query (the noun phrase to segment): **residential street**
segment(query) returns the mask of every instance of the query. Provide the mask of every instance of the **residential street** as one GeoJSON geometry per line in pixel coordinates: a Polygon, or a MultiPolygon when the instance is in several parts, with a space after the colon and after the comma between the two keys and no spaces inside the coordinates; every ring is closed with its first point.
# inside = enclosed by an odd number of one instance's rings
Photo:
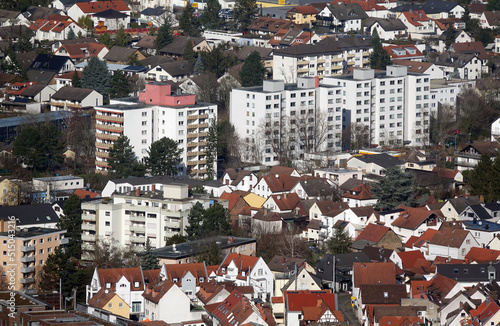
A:
{"type": "Polygon", "coordinates": [[[338,299],[339,309],[344,316],[346,321],[351,325],[360,326],[360,324],[356,317],[351,305],[351,303],[350,294],[346,292],[342,292],[338,293],[338,299]]]}

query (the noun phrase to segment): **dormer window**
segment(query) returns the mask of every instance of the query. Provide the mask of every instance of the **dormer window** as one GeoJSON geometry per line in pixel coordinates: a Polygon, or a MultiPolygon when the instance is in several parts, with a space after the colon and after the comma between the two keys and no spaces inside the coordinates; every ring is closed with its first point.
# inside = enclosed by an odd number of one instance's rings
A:
{"type": "Polygon", "coordinates": [[[138,281],[134,282],[134,287],[137,288],[139,287],[140,283],[141,282],[136,282],[138,281]]]}
{"type": "Polygon", "coordinates": [[[226,268],[222,268],[221,272],[222,270],[222,273],[224,273],[226,272],[226,268]]]}
{"type": "Polygon", "coordinates": [[[241,275],[242,273],[242,277],[245,277],[246,274],[245,271],[242,271],[241,275]]]}
{"type": "Polygon", "coordinates": [[[110,289],[111,287],[111,283],[106,283],[105,285],[106,289],[110,289]]]}
{"type": "Polygon", "coordinates": [[[204,282],[204,278],[202,277],[200,277],[199,280],[199,282],[204,282]]]}
{"type": "Polygon", "coordinates": [[[178,282],[178,278],[174,278],[173,281],[173,283],[177,283],[178,282]]]}

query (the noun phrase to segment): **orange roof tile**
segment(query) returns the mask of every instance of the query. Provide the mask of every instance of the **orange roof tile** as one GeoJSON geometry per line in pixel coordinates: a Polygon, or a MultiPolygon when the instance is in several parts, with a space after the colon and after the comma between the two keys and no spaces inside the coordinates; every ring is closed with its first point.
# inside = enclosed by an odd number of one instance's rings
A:
{"type": "Polygon", "coordinates": [[[99,196],[99,194],[94,192],[82,189],[77,189],[72,193],[76,195],[81,199],[94,198],[95,198],[99,196]]]}
{"type": "Polygon", "coordinates": [[[270,196],[276,204],[280,210],[291,210],[295,208],[300,201],[300,200],[299,196],[295,193],[291,193],[285,194],[287,193],[283,194],[273,195],[270,196]]]}
{"type": "Polygon", "coordinates": [[[114,1],[110,1],[88,2],[81,2],[76,4],[82,12],[87,14],[92,13],[96,13],[111,9],[118,11],[130,11],[130,9],[124,1],[120,0],[115,0],[114,1]]]}
{"type": "Polygon", "coordinates": [[[246,277],[253,268],[259,259],[259,257],[238,254],[236,253],[229,253],[224,260],[220,265],[216,273],[219,275],[223,275],[227,273],[227,268],[230,263],[234,261],[235,265],[238,267],[239,271],[237,278],[242,279],[246,279],[246,277]],[[243,276],[242,272],[245,272],[245,276],[243,276]],[[225,270],[225,272],[222,272],[223,267],[225,270]]]}
{"type": "Polygon", "coordinates": [[[397,270],[395,264],[391,262],[385,263],[353,263],[354,286],[359,287],[364,284],[396,284],[396,276],[397,270]]]}
{"type": "Polygon", "coordinates": [[[158,304],[161,299],[175,284],[169,280],[165,279],[159,283],[151,283],[147,285],[145,290],[142,295],[146,299],[157,304],[158,304]]]}
{"type": "Polygon", "coordinates": [[[304,15],[318,14],[318,10],[314,7],[310,5],[307,5],[303,6],[296,6],[290,9],[288,12],[292,12],[293,13],[295,12],[304,15]]]}
{"type": "Polygon", "coordinates": [[[363,183],[350,189],[350,190],[342,195],[343,198],[348,198],[362,200],[367,200],[376,198],[371,194],[371,193],[369,185],[363,183]]]}
{"type": "Polygon", "coordinates": [[[428,280],[412,280],[410,284],[411,293],[411,297],[416,299],[420,299],[420,298],[424,299],[427,298],[427,288],[432,282],[431,280],[427,281],[428,280]]]}
{"type": "Polygon", "coordinates": [[[432,219],[437,220],[442,218],[435,213],[437,212],[427,210],[425,207],[420,207],[414,208],[401,205],[401,206],[397,208],[401,208],[406,209],[401,212],[399,217],[392,223],[393,226],[408,229],[415,229],[419,227],[424,222],[432,219]]]}
{"type": "Polygon", "coordinates": [[[423,10],[416,10],[411,12],[407,11],[408,12],[403,12],[403,14],[409,23],[415,26],[421,26],[423,25],[419,22],[425,22],[429,20],[429,19],[426,14],[423,10]]]}
{"type": "Polygon", "coordinates": [[[361,240],[366,240],[375,243],[375,244],[379,242],[390,229],[389,227],[384,226],[377,224],[370,223],[368,224],[367,224],[364,230],[360,233],[356,239],[356,241],[361,240]]]}
{"type": "Polygon", "coordinates": [[[110,291],[116,291],[115,287],[116,283],[124,276],[131,284],[131,291],[143,291],[144,287],[141,270],[139,267],[134,267],[132,268],[122,268],[102,269],[98,269],[99,280],[101,287],[106,287],[106,283],[111,283],[110,291]],[[137,288],[134,284],[139,281],[139,285],[137,288]]]}
{"type": "Polygon", "coordinates": [[[480,263],[484,263],[495,262],[499,260],[500,254],[500,250],[496,250],[484,248],[476,247],[472,247],[469,251],[465,257],[465,261],[469,263],[474,263],[472,262],[480,263]]]}
{"type": "Polygon", "coordinates": [[[423,254],[420,250],[415,250],[413,251],[409,251],[399,252],[397,253],[401,260],[402,260],[402,263],[403,269],[409,268],[407,269],[413,268],[413,267],[418,259],[424,259],[425,261],[425,257],[423,254]]]}
{"type": "Polygon", "coordinates": [[[262,177],[268,186],[271,192],[286,192],[291,190],[297,183],[301,179],[298,177],[292,177],[287,174],[270,174],[262,177]]]}
{"type": "Polygon", "coordinates": [[[221,199],[228,200],[228,207],[229,211],[231,211],[238,200],[242,197],[240,194],[234,193],[228,193],[224,192],[220,197],[221,199]]]}
{"type": "Polygon", "coordinates": [[[288,311],[303,311],[303,307],[314,307],[318,305],[318,300],[327,305],[328,308],[333,311],[336,310],[335,301],[335,294],[329,290],[315,291],[304,290],[306,291],[285,291],[284,295],[285,299],[285,303],[288,307],[288,311]]]}

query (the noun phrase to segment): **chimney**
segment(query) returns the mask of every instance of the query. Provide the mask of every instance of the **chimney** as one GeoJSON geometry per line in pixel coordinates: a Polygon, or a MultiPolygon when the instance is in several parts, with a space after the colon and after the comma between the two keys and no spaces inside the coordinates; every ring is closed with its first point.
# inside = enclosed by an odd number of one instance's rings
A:
{"type": "Polygon", "coordinates": [[[483,203],[484,203],[484,195],[480,195],[480,202],[483,203]]]}
{"type": "Polygon", "coordinates": [[[155,184],[152,184],[152,192],[155,192],[156,191],[156,187],[155,184]]]}
{"type": "Polygon", "coordinates": [[[136,196],[139,197],[140,197],[140,189],[138,188],[136,188],[136,196]]]}

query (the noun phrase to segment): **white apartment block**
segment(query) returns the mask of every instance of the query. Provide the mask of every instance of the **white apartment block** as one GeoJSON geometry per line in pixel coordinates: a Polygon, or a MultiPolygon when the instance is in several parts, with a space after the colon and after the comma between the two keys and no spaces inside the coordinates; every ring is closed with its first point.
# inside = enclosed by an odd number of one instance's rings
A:
{"type": "MultiPolygon", "coordinates": [[[[183,150],[182,155],[182,163],[179,169],[181,173],[186,173],[196,177],[203,178],[206,172],[206,152],[207,138],[210,124],[216,120],[217,108],[216,104],[196,103],[194,94],[171,93],[171,85],[158,83],[147,84],[144,92],[140,92],[138,102],[126,102],[112,101],[112,104],[95,108],[96,114],[96,171],[101,172],[109,171],[110,167],[107,162],[109,155],[109,150],[120,136],[126,136],[130,139],[130,143],[133,147],[136,157],[141,161],[147,155],[147,151],[153,142],[165,137],[175,140],[183,150]]],[[[217,168],[214,161],[214,171],[217,168]]]]}
{"type": "Polygon", "coordinates": [[[407,66],[388,66],[385,72],[376,72],[372,69],[355,69],[352,75],[347,75],[325,78],[322,83],[336,85],[342,88],[342,110],[350,111],[350,121],[345,121],[353,124],[363,124],[369,128],[371,146],[400,146],[404,145],[421,146],[427,143],[429,136],[431,99],[430,94],[430,79],[428,75],[407,72],[407,66]]]}
{"type": "Polygon", "coordinates": [[[116,239],[120,245],[125,246],[129,245],[135,250],[141,251],[149,238],[152,247],[156,248],[163,247],[167,239],[177,234],[186,235],[185,229],[189,224],[187,218],[191,207],[197,202],[201,202],[205,209],[209,207],[210,201],[208,197],[188,197],[188,191],[189,185],[180,183],[165,184],[159,189],[153,186],[150,192],[137,189],[128,193],[115,193],[111,199],[103,199],[82,203],[82,249],[84,253],[84,259],[89,259],[88,253],[93,250],[95,243],[98,239],[116,239]]]}
{"type": "Polygon", "coordinates": [[[288,83],[293,83],[297,82],[298,77],[312,77],[317,76],[321,79],[327,76],[341,75],[350,68],[355,67],[369,67],[369,55],[373,50],[373,46],[370,42],[361,39],[343,38],[337,40],[333,37],[328,37],[323,40],[313,45],[299,45],[282,49],[275,49],[273,55],[273,79],[278,80],[282,80],[288,83]]]}
{"type": "Polygon", "coordinates": [[[282,81],[274,80],[265,80],[263,86],[233,89],[231,93],[230,106],[230,120],[243,143],[243,155],[241,159],[248,162],[260,162],[266,165],[275,165],[280,163],[280,155],[284,155],[289,159],[304,159],[304,153],[328,150],[337,151],[341,149],[342,130],[346,127],[344,123],[340,87],[320,84],[318,77],[299,77],[297,84],[286,84],[282,81]]]}

